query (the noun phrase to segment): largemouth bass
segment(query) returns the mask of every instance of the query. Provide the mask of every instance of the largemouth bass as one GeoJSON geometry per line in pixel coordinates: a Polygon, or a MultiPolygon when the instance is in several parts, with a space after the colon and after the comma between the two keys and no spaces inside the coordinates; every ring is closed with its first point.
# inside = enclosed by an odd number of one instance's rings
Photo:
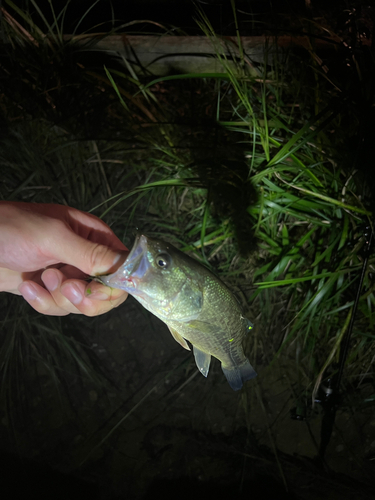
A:
{"type": "Polygon", "coordinates": [[[256,373],[243,352],[242,343],[244,337],[253,327],[252,323],[244,317],[237,301],[226,285],[205,267],[170,244],[144,235],[138,235],[131,251],[123,265],[114,274],[98,277],[105,285],[127,291],[147,309],[167,325],[172,335],[185,349],[190,350],[186,340],[192,344],[196,363],[200,372],[207,378],[212,355],[221,361],[222,369],[232,389],[239,390],[244,382],[255,377],[256,373]]]}

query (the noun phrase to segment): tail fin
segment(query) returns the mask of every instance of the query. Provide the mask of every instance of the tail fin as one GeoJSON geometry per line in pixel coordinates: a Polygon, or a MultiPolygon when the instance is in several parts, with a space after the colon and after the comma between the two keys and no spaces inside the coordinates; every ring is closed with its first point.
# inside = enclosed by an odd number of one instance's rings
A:
{"type": "Polygon", "coordinates": [[[253,368],[248,360],[246,358],[246,362],[240,365],[235,366],[228,368],[224,368],[222,364],[222,369],[225,376],[229,384],[233,390],[238,390],[242,388],[244,382],[253,378],[257,376],[257,374],[253,368]]]}

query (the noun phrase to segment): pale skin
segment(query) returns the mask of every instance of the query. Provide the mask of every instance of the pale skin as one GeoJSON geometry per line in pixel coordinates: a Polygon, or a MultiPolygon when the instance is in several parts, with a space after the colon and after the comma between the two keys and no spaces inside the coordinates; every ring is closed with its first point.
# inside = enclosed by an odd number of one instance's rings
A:
{"type": "Polygon", "coordinates": [[[127,296],[126,292],[108,287],[86,278],[114,272],[125,261],[128,250],[105,223],[95,216],[64,205],[14,202],[0,201],[0,292],[7,292],[20,295],[37,311],[46,315],[63,316],[70,313],[94,316],[105,313],[124,302],[127,296]]]}

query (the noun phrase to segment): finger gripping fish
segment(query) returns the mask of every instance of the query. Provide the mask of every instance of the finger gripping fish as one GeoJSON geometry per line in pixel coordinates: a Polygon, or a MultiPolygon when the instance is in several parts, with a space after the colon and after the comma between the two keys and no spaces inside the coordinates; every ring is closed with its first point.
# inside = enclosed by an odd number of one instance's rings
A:
{"type": "Polygon", "coordinates": [[[243,316],[239,304],[227,286],[205,267],[170,244],[144,235],[138,235],[126,261],[114,274],[99,277],[104,284],[127,291],[147,309],[167,325],[172,335],[185,349],[190,350],[187,340],[192,344],[196,363],[200,372],[207,378],[212,355],[221,361],[222,369],[232,389],[239,390],[244,382],[255,377],[256,373],[243,352],[242,343],[244,337],[253,327],[252,323],[243,316]]]}

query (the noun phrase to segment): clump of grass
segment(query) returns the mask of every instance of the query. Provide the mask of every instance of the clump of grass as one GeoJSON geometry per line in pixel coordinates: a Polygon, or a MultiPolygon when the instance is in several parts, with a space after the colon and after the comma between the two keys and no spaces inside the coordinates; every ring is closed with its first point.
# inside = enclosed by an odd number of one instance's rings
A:
{"type": "MultiPolygon", "coordinates": [[[[159,184],[174,191],[170,195],[176,207],[195,206],[194,213],[186,211],[194,225],[189,232],[189,223],[184,222],[185,249],[204,248],[203,259],[209,262],[219,256],[218,268],[224,276],[233,272],[228,263],[235,261],[240,262],[234,272],[239,275],[245,263],[237,258],[237,249],[250,246],[248,240],[256,241],[260,252],[250,257],[258,265],[253,275],[257,289],[249,298],[249,302],[259,299],[266,289],[278,287],[288,305],[284,318],[282,347],[294,345],[304,372],[304,382],[310,390],[322,366],[335,370],[334,360],[352,307],[363,260],[361,250],[366,242],[366,227],[372,224],[371,196],[354,167],[340,162],[345,141],[355,139],[353,132],[341,124],[359,122],[362,117],[354,112],[348,101],[348,88],[320,73],[314,53],[307,75],[302,69],[297,82],[294,65],[288,71],[275,59],[264,66],[259,77],[250,76],[243,68],[244,56],[239,41],[238,52],[239,66],[233,70],[233,65],[218,51],[218,57],[226,69],[226,74],[214,82],[217,95],[215,114],[215,138],[209,151],[216,149],[211,160],[197,156],[198,141],[188,148],[180,147],[176,133],[168,137],[167,144],[157,149],[162,153],[155,175],[165,178],[159,184]],[[223,157],[220,139],[226,134],[231,137],[228,144],[247,165],[247,173],[239,175],[236,155],[223,157]],[[316,83],[309,103],[302,85],[312,74],[316,83]],[[225,196],[233,191],[246,215],[238,211],[231,195],[225,196]],[[236,185],[237,181],[246,186],[243,199],[236,185]],[[200,202],[193,197],[198,191],[203,197],[200,202]],[[287,85],[291,74],[296,85],[287,85]],[[238,222],[246,231],[238,231],[238,222]],[[295,96],[303,97],[302,104],[295,96]],[[226,102],[222,95],[231,97],[226,102]]],[[[373,327],[374,288],[367,272],[354,333],[355,348],[349,357],[351,380],[360,380],[364,364],[354,362],[362,357],[357,349],[364,346],[368,337],[368,368],[373,360],[372,341],[366,334],[373,327]]],[[[170,207],[161,203],[165,198],[164,190],[161,195],[153,192],[150,208],[156,203],[158,214],[166,214],[170,207]]],[[[216,38],[207,20],[203,18],[201,26],[206,35],[216,38]]],[[[178,232],[180,224],[178,213],[175,226],[167,228],[178,232]]],[[[142,185],[141,189],[155,189],[155,183],[142,185]]],[[[163,230],[166,225],[153,221],[163,230]]],[[[375,260],[369,260],[371,269],[375,260]]],[[[159,82],[153,81],[148,88],[159,82]]]]}
{"type": "Polygon", "coordinates": [[[47,400],[52,397],[56,399],[63,416],[68,417],[71,411],[69,403],[71,386],[78,388],[90,384],[101,390],[108,387],[108,381],[97,367],[89,350],[76,333],[72,335],[72,330],[66,327],[67,323],[60,318],[50,317],[42,317],[34,311],[24,302],[13,296],[7,295],[0,298],[3,314],[0,324],[1,329],[0,366],[2,381],[0,388],[0,401],[9,429],[16,438],[25,430],[26,423],[34,422],[36,399],[42,398],[47,400]]]}

